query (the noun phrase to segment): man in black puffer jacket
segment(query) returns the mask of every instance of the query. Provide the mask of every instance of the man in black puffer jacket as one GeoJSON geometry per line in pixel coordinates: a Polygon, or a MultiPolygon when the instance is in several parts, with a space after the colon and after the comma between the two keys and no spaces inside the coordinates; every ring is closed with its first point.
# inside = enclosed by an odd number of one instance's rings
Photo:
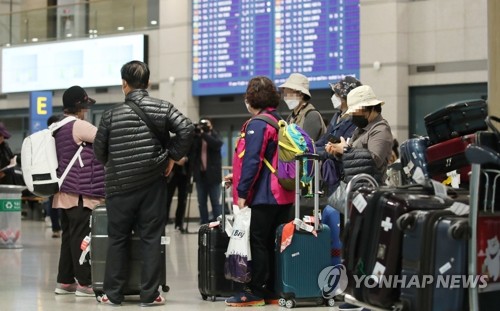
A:
{"type": "Polygon", "coordinates": [[[180,160],[188,151],[192,143],[194,128],[192,122],[175,108],[171,103],[150,97],[147,91],[150,73],[146,63],[132,60],[121,68],[122,88],[125,95],[125,103],[118,104],[103,113],[94,144],[95,155],[105,166],[106,172],[105,183],[109,241],[103,289],[106,294],[99,301],[103,303],[120,304],[123,300],[123,291],[127,278],[128,238],[135,226],[139,229],[143,262],[140,300],[144,305],[163,304],[165,300],[158,291],[161,267],[160,244],[161,236],[164,231],[166,215],[166,193],[167,185],[165,176],[169,174],[176,160],[180,160]],[[126,103],[134,102],[144,113],[161,135],[160,138],[150,129],[145,121],[126,103]],[[170,133],[174,133],[176,137],[170,138],[170,133]]]}

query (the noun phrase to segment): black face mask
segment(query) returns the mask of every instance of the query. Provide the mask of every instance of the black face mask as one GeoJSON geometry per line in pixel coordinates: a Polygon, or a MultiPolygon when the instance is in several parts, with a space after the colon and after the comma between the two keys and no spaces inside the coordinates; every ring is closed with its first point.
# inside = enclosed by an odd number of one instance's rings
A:
{"type": "Polygon", "coordinates": [[[351,122],[359,128],[365,128],[368,124],[369,123],[367,118],[365,116],[361,115],[353,115],[351,120],[353,121],[351,122]]]}

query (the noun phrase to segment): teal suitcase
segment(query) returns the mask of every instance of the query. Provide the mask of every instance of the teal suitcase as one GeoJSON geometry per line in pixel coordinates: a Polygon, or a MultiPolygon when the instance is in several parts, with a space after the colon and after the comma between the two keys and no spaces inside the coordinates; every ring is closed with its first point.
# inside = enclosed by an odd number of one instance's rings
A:
{"type": "MultiPolygon", "coordinates": [[[[319,165],[318,158],[313,155],[303,155],[303,157],[314,161],[315,172],[314,185],[314,213],[316,221],[315,224],[317,236],[309,232],[295,228],[291,243],[281,252],[281,238],[285,224],[279,226],[276,233],[275,263],[276,269],[275,292],[280,295],[279,304],[283,307],[291,308],[299,304],[313,304],[320,305],[326,303],[333,306],[334,302],[333,299],[324,299],[322,289],[318,284],[318,279],[323,269],[331,265],[331,237],[330,228],[326,225],[318,224],[319,204],[319,197],[317,189],[319,189],[319,165]]],[[[300,190],[297,184],[296,189],[296,202],[295,206],[296,218],[298,218],[300,207],[300,190]]],[[[295,167],[300,167],[298,162],[295,167]]],[[[296,180],[300,180],[297,176],[296,180]]]]}

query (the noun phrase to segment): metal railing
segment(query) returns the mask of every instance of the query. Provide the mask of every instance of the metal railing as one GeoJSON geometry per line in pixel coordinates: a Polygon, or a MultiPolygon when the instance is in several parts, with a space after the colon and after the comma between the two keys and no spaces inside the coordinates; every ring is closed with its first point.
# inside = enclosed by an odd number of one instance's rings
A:
{"type": "Polygon", "coordinates": [[[100,36],[156,29],[159,27],[159,0],[98,0],[96,1],[86,1],[68,5],[52,6],[40,9],[16,11],[0,14],[0,46],[6,46],[37,42],[52,41],[79,38],[94,38],[100,36]]]}

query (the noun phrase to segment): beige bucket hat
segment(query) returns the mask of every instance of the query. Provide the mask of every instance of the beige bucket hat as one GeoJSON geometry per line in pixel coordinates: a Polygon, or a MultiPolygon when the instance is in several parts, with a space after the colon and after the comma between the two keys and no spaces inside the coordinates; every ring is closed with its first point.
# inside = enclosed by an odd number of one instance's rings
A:
{"type": "Polygon", "coordinates": [[[281,88],[287,88],[299,91],[304,94],[312,98],[310,93],[309,90],[309,81],[307,77],[301,74],[297,73],[292,73],[287,80],[283,84],[278,87],[281,88]]]}
{"type": "Polygon", "coordinates": [[[365,107],[371,106],[375,106],[379,104],[383,105],[384,101],[379,100],[376,96],[371,87],[367,85],[364,85],[357,87],[350,91],[347,96],[347,103],[348,109],[345,114],[350,114],[365,107]]]}

